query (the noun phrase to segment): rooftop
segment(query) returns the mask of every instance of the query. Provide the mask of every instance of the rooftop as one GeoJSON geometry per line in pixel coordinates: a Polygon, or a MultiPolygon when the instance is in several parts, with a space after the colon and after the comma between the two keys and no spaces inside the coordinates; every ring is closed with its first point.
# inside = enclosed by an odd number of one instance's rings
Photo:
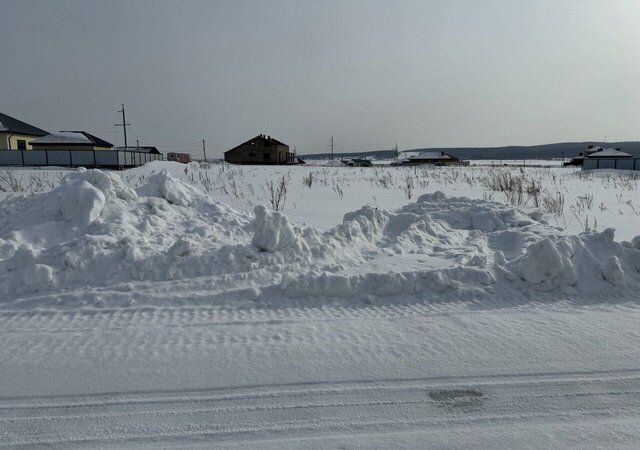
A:
{"type": "Polygon", "coordinates": [[[620,150],[612,148],[600,148],[596,151],[587,155],[586,158],[612,157],[631,157],[632,155],[628,153],[620,151],[620,150]]]}
{"type": "Polygon", "coordinates": [[[424,152],[417,155],[410,156],[408,159],[413,160],[440,159],[452,159],[453,157],[443,152],[432,151],[430,152],[424,152]]]}
{"type": "Polygon", "coordinates": [[[0,113],[0,132],[6,132],[26,135],[35,136],[44,136],[48,134],[48,132],[2,113],[0,113]]]}
{"type": "Polygon", "coordinates": [[[84,131],[63,131],[56,133],[52,133],[37,139],[31,142],[32,145],[89,145],[101,147],[113,147],[112,144],[84,131]]]}

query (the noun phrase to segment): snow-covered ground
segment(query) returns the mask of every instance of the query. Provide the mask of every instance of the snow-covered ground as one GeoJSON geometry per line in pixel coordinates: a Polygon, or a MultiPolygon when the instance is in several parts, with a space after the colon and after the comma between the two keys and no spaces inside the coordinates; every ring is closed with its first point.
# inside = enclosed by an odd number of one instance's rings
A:
{"type": "Polygon", "coordinates": [[[640,351],[639,340],[640,236],[638,181],[631,173],[584,173],[568,168],[478,166],[439,168],[372,167],[249,167],[158,162],[120,173],[96,171],[0,171],[0,186],[10,186],[0,208],[0,446],[100,447],[221,446],[232,448],[339,448],[579,447],[639,446],[640,442],[640,351]]]}

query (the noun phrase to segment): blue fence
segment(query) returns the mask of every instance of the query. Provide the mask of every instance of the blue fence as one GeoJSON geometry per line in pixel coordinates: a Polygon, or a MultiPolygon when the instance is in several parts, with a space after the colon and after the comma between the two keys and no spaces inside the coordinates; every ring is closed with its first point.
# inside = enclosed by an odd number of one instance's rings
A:
{"type": "Polygon", "coordinates": [[[615,158],[607,159],[603,158],[591,159],[587,158],[583,161],[582,170],[605,169],[636,170],[640,172],[640,158],[615,158]]]}
{"type": "Polygon", "coordinates": [[[134,151],[86,150],[0,150],[0,166],[49,166],[82,167],[124,168],[135,167],[143,165],[147,162],[164,159],[162,154],[152,154],[134,151]]]}

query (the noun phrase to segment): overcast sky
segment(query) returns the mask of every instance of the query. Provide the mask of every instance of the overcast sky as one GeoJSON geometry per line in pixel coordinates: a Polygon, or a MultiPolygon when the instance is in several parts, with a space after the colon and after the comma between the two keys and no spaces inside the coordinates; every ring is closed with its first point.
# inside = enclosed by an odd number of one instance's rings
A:
{"type": "Polygon", "coordinates": [[[206,139],[210,155],[216,155],[262,132],[297,147],[299,154],[325,151],[331,135],[335,135],[336,151],[386,149],[397,143],[401,147],[525,145],[567,141],[640,139],[640,1],[532,0],[479,1],[319,0],[140,1],[0,0],[0,44],[3,49],[0,67],[0,111],[50,131],[87,130],[119,146],[123,142],[121,128],[114,128],[121,102],[126,106],[130,142],[158,146],[163,151],[200,149],[199,140],[206,139]]]}

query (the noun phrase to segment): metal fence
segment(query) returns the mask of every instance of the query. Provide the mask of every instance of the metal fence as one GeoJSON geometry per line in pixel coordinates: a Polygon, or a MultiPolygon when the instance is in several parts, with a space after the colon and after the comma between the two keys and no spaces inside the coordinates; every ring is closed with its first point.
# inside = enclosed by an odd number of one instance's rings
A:
{"type": "Polygon", "coordinates": [[[162,154],[151,154],[142,152],[130,151],[92,150],[0,150],[0,166],[53,166],[76,167],[91,167],[114,168],[114,169],[135,167],[143,165],[147,162],[164,159],[162,154]]]}
{"type": "Polygon", "coordinates": [[[605,169],[636,170],[640,172],[640,158],[619,158],[603,159],[597,158],[591,159],[587,158],[583,161],[582,170],[605,169]]]}

